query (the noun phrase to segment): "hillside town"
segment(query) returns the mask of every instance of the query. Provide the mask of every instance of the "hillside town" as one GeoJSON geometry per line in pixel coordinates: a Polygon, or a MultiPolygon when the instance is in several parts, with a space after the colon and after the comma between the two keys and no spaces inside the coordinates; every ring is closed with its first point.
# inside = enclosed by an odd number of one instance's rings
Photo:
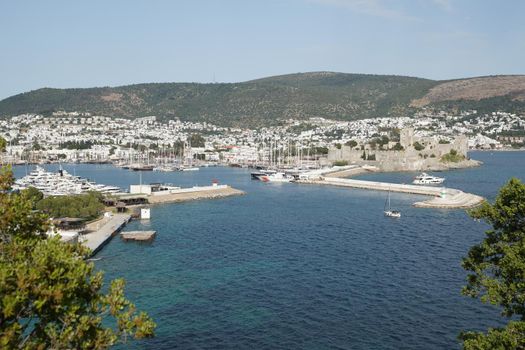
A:
{"type": "Polygon", "coordinates": [[[395,149],[401,129],[412,128],[414,137],[432,139],[443,144],[453,142],[455,137],[464,135],[469,149],[489,149],[493,150],[524,147],[525,137],[525,116],[502,112],[479,114],[474,109],[453,114],[442,111],[423,110],[409,117],[364,119],[353,121],[340,121],[317,118],[302,120],[288,119],[279,125],[257,129],[228,128],[206,123],[171,120],[162,123],[156,116],[141,117],[133,120],[92,115],[88,113],[70,112],[56,112],[47,117],[36,114],[24,114],[0,120],[0,134],[7,142],[5,161],[14,163],[65,162],[149,162],[151,158],[178,159],[182,162],[195,161],[211,163],[247,165],[299,155],[306,159],[318,161],[328,155],[328,150],[350,144],[359,147],[385,139],[392,144],[384,149],[395,149]]]}

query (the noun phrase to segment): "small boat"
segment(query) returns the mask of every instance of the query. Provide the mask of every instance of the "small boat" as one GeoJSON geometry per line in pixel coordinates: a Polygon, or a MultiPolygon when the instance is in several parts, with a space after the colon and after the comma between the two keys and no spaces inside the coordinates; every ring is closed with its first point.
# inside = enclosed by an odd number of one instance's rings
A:
{"type": "Polygon", "coordinates": [[[197,167],[184,167],[180,169],[183,171],[197,171],[200,169],[197,167]]]}
{"type": "Polygon", "coordinates": [[[445,181],[445,178],[436,177],[428,174],[426,173],[421,173],[421,174],[415,177],[413,181],[414,184],[420,185],[424,185],[441,184],[445,181]]]}
{"type": "Polygon", "coordinates": [[[153,171],[154,167],[153,165],[139,164],[134,164],[130,166],[130,169],[134,171],[153,171]]]}
{"type": "Polygon", "coordinates": [[[401,215],[400,211],[394,210],[391,209],[390,196],[390,190],[389,190],[387,199],[385,202],[384,210],[384,214],[386,217],[399,218],[401,217],[401,215]]]}

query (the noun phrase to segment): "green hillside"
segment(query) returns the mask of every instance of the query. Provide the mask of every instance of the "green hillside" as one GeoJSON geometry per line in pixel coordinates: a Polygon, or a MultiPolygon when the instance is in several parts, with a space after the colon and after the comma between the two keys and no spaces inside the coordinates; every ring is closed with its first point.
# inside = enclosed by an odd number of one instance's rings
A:
{"type": "Polygon", "coordinates": [[[57,89],[45,88],[13,96],[0,101],[0,116],[9,116],[24,113],[34,113],[49,114],[54,111],[68,111],[89,112],[100,115],[130,118],[155,115],[162,119],[179,118],[186,121],[203,121],[226,126],[249,126],[253,127],[276,124],[287,118],[303,119],[314,117],[321,117],[342,120],[351,120],[371,117],[400,116],[413,112],[417,107],[410,107],[411,101],[422,98],[434,87],[438,86],[441,82],[413,77],[315,72],[317,73],[301,73],[272,77],[239,83],[200,84],[196,83],[154,83],[123,86],[80,89],[57,89]]]}

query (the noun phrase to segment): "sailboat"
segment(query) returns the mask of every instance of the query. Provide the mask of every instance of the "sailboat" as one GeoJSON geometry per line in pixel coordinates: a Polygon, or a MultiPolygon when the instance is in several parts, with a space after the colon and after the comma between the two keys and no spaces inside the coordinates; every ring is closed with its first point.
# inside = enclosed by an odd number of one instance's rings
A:
{"type": "Polygon", "coordinates": [[[384,215],[388,217],[399,218],[401,217],[401,213],[399,211],[391,209],[390,196],[390,191],[389,189],[387,199],[385,202],[384,211],[384,215]]]}

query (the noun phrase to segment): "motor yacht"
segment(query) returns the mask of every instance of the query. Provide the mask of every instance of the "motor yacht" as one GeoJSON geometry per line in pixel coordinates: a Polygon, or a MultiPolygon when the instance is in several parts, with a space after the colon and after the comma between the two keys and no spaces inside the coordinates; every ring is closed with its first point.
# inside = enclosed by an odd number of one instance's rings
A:
{"type": "Polygon", "coordinates": [[[421,174],[415,177],[413,181],[414,184],[421,185],[425,185],[442,184],[445,180],[445,178],[436,177],[428,174],[426,173],[421,173],[421,174]]]}
{"type": "Polygon", "coordinates": [[[296,179],[292,176],[281,172],[277,172],[272,174],[264,175],[259,176],[259,179],[264,182],[291,182],[295,180],[296,179]]]}

